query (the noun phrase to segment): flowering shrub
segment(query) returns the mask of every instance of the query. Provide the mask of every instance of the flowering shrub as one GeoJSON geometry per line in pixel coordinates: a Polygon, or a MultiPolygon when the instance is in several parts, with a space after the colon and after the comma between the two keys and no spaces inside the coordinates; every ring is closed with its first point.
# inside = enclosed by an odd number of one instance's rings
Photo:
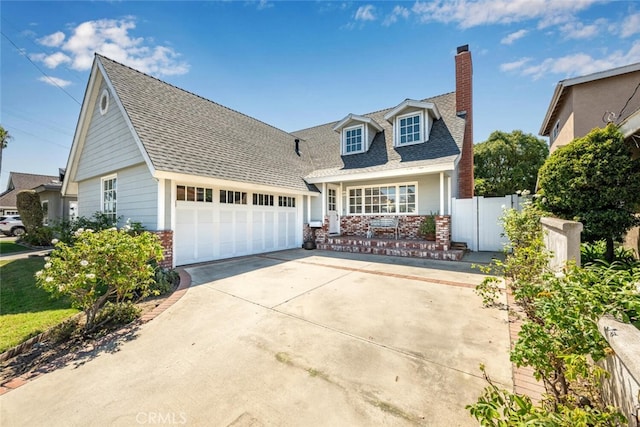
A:
{"type": "Polygon", "coordinates": [[[98,310],[112,297],[118,302],[130,299],[134,294],[141,297],[149,296],[149,286],[154,282],[154,270],[149,261],[162,259],[162,250],[157,236],[146,231],[136,235],[129,235],[126,230],[111,229],[95,232],[90,229],[79,229],[75,232],[72,245],[54,239],[52,243],[56,248],[47,259],[43,270],[36,273],[36,281],[39,286],[55,295],[68,295],[75,307],[83,310],[87,315],[85,331],[92,330],[98,310]]]}

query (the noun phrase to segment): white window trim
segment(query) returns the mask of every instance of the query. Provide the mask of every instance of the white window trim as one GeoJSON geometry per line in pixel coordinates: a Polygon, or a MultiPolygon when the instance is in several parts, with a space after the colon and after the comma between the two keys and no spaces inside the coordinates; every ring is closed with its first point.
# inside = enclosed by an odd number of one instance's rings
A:
{"type": "Polygon", "coordinates": [[[101,209],[100,209],[102,213],[106,213],[104,205],[104,182],[112,179],[116,179],[116,189],[115,187],[116,195],[116,209],[114,213],[116,221],[118,217],[117,210],[118,212],[118,181],[117,174],[114,174],[101,177],[100,186],[100,205],[101,209]]]}
{"type": "Polygon", "coordinates": [[[343,128],[342,133],[342,155],[350,155],[355,154],[362,153],[366,152],[367,140],[368,135],[367,134],[367,128],[364,124],[355,125],[343,128]],[[347,152],[347,146],[346,142],[347,138],[347,131],[357,129],[362,128],[362,146],[361,150],[347,152]]]}
{"type": "Polygon", "coordinates": [[[412,145],[419,144],[426,142],[426,137],[425,135],[427,124],[425,121],[425,117],[424,110],[420,110],[396,116],[394,123],[394,147],[403,147],[412,145]],[[418,141],[414,141],[405,143],[400,143],[400,120],[407,117],[418,116],[416,115],[420,116],[420,136],[418,141]]]}
{"type": "Polygon", "coordinates": [[[352,186],[346,187],[346,215],[355,216],[412,216],[419,215],[418,209],[419,205],[418,186],[417,180],[412,182],[386,183],[358,186],[352,186]],[[366,212],[354,213],[350,213],[350,204],[349,195],[351,189],[362,189],[363,191],[362,198],[363,200],[361,205],[363,210],[365,205],[364,200],[364,190],[367,188],[391,187],[396,186],[396,212],[388,213],[364,213],[366,212]],[[415,185],[415,200],[416,212],[399,212],[399,186],[415,185]]]}
{"type": "Polygon", "coordinates": [[[102,92],[99,99],[98,103],[100,112],[101,115],[105,115],[108,111],[110,99],[108,90],[105,88],[102,92]],[[106,99],[106,102],[104,108],[103,107],[103,99],[106,99]]]}

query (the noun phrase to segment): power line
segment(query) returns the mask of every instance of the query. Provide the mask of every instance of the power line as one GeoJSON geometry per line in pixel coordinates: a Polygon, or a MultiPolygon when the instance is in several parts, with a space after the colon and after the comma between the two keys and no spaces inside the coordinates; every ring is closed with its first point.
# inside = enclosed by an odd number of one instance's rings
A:
{"type": "Polygon", "coordinates": [[[0,31],[0,34],[6,38],[15,48],[19,54],[26,58],[33,66],[45,76],[48,80],[50,82],[61,90],[72,99],[79,105],[82,104],[61,86],[51,77],[48,75],[35,63],[7,36],[4,32],[0,31]]]}
{"type": "MultiPolygon", "coordinates": [[[[41,45],[36,43],[31,35],[31,34],[25,36],[33,46],[38,50],[45,55],[50,55],[52,52],[47,52],[43,49],[41,45]]],[[[80,83],[83,83],[83,79],[79,76],[77,71],[70,68],[66,65],[63,65],[65,69],[69,72],[70,76],[80,83]]],[[[3,27],[6,26],[11,27],[14,31],[19,32],[19,31],[16,27],[12,25],[12,22],[7,19],[3,16],[0,19],[4,22],[3,27]]]]}
{"type": "Polygon", "coordinates": [[[632,99],[635,95],[640,87],[640,81],[638,84],[631,95],[627,100],[625,104],[618,115],[618,119],[619,121],[622,116],[622,114],[629,104],[632,99]]]}

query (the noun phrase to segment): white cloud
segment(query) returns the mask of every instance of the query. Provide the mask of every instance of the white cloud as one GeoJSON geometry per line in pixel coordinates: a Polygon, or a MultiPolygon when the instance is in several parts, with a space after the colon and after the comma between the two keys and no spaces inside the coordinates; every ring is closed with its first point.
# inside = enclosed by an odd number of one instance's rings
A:
{"type": "Polygon", "coordinates": [[[559,74],[563,78],[585,75],[638,62],[640,62],[640,40],[636,40],[626,53],[620,50],[615,51],[607,56],[600,58],[595,58],[588,54],[584,53],[578,53],[556,58],[547,58],[537,65],[533,65],[522,70],[522,74],[530,76],[535,80],[549,74],[559,74]]]}
{"type": "Polygon", "coordinates": [[[259,9],[257,10],[262,10],[270,8],[274,6],[274,4],[272,3],[270,3],[266,0],[259,0],[257,8],[259,9]]]}
{"type": "Polygon", "coordinates": [[[54,77],[48,76],[43,76],[38,79],[38,80],[48,84],[54,86],[62,87],[63,88],[71,84],[71,82],[66,80],[54,77]]]}
{"type": "Polygon", "coordinates": [[[158,76],[184,74],[188,72],[190,66],[185,62],[179,60],[180,55],[172,48],[160,45],[152,45],[152,41],[139,37],[134,37],[129,33],[136,28],[135,18],[129,17],[120,20],[104,19],[84,22],[72,29],[68,36],[60,31],[39,39],[38,42],[50,47],[55,46],[44,44],[58,41],[60,50],[50,55],[37,54],[30,57],[42,62],[48,67],[53,69],[66,62],[75,70],[86,70],[91,67],[95,52],[102,54],[114,60],[130,66],[146,73],[158,76]]]}
{"type": "Polygon", "coordinates": [[[383,26],[389,26],[397,22],[399,17],[406,19],[408,19],[410,13],[409,9],[402,6],[396,5],[390,15],[387,16],[383,22],[383,26]]]}
{"type": "Polygon", "coordinates": [[[41,38],[36,41],[44,46],[51,47],[57,47],[61,45],[65,38],[65,33],[59,31],[46,36],[41,38]]]}
{"type": "Polygon", "coordinates": [[[623,38],[629,37],[635,34],[640,33],[640,13],[638,13],[627,16],[625,20],[621,23],[620,34],[623,38]]]}
{"type": "Polygon", "coordinates": [[[516,61],[508,63],[504,63],[500,65],[500,70],[504,72],[509,72],[514,71],[520,69],[527,63],[531,61],[531,58],[526,57],[516,61]]]}
{"type": "Polygon", "coordinates": [[[592,24],[586,25],[580,22],[575,21],[569,22],[559,27],[561,32],[567,39],[586,39],[596,37],[601,30],[607,27],[607,19],[598,19],[592,24]]]}
{"type": "Polygon", "coordinates": [[[539,26],[545,25],[545,21],[556,20],[558,16],[570,16],[590,6],[599,0],[573,0],[569,1],[553,0],[528,0],[524,1],[504,0],[436,0],[428,2],[422,2],[418,0],[413,6],[412,11],[417,14],[422,22],[429,22],[456,23],[462,28],[468,28],[476,26],[491,24],[509,24],[534,19],[540,20],[539,26]]]}
{"type": "Polygon", "coordinates": [[[511,45],[512,44],[517,40],[525,36],[528,32],[527,30],[523,29],[522,29],[508,35],[501,40],[501,44],[511,45]]]}
{"type": "Polygon", "coordinates": [[[369,4],[368,5],[360,6],[357,10],[355,16],[355,20],[358,21],[372,21],[376,20],[376,18],[374,14],[375,7],[373,5],[369,4]]]}

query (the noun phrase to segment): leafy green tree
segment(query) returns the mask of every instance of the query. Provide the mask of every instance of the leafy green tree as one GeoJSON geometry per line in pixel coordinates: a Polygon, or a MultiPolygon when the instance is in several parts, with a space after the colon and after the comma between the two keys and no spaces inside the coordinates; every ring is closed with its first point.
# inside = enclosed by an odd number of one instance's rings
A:
{"type": "Polygon", "coordinates": [[[1,173],[2,160],[2,156],[3,150],[7,147],[9,140],[13,138],[12,137],[7,130],[5,130],[0,124],[0,171],[1,173]]]}
{"type": "Polygon", "coordinates": [[[525,134],[519,130],[515,130],[510,133],[495,131],[490,135],[488,140],[474,145],[474,158],[475,194],[481,196],[502,196],[515,193],[520,190],[535,191],[538,170],[543,164],[549,153],[548,147],[545,141],[530,134],[525,134]]]}
{"type": "Polygon", "coordinates": [[[640,198],[640,159],[632,159],[629,147],[625,144],[623,136],[617,128],[612,124],[603,129],[594,129],[588,134],[555,151],[541,168],[539,184],[543,208],[561,218],[579,221],[584,224],[583,239],[589,242],[605,239],[607,247],[605,256],[607,261],[612,262],[614,254],[614,241],[620,241],[629,229],[640,223],[636,211],[640,198]]]}

